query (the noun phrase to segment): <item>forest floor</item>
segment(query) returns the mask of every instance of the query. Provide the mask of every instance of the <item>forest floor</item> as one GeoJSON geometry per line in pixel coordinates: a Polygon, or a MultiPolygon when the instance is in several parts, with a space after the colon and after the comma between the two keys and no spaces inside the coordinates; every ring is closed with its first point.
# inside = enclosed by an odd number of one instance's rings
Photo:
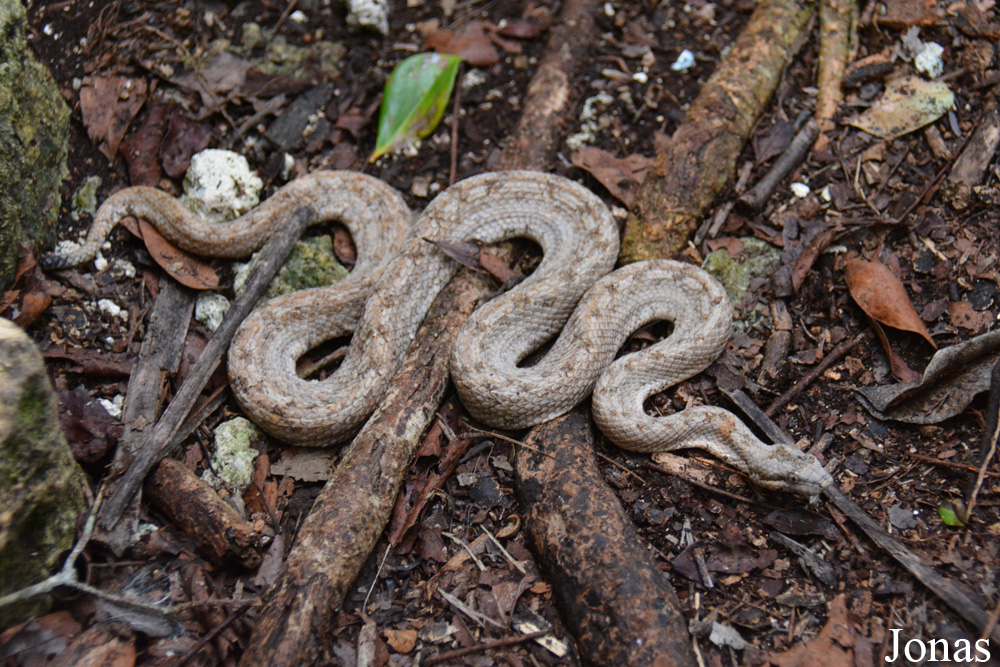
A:
{"type": "MultiPolygon", "coordinates": [[[[757,212],[732,204],[771,167],[815,108],[819,35],[815,20],[736,165],[738,174],[705,217],[723,224],[681,256],[697,263],[721,248],[738,261],[756,252],[752,237],[775,247],[764,274],[751,279],[736,309],[741,322],[717,369],[675,387],[660,403],[671,410],[702,402],[732,407],[717,386],[719,374],[734,376],[763,409],[834,352],[836,360],[771,416],[793,439],[813,442],[838,487],[889,533],[952,582],[989,615],[999,606],[1000,467],[989,461],[967,526],[948,526],[938,511],[967,501],[990,417],[985,393],[954,416],[926,425],[879,419],[863,408],[855,390],[917,378],[935,351],[918,330],[924,326],[939,349],[961,343],[995,327],[998,310],[996,164],[984,155],[966,201],[950,196],[944,179],[976,129],[996,122],[998,14],[991,2],[897,2],[862,6],[852,64],[870,56],[875,69],[851,68],[839,120],[878,106],[892,77],[915,72],[914,39],[943,46],[943,72],[936,78],[955,96],[952,108],[924,128],[886,139],[838,122],[825,149],[812,151],[757,212]],[[855,257],[884,264],[903,290],[876,319],[910,329],[886,328],[887,349],[849,289],[844,274],[855,257]]],[[[209,146],[241,152],[265,183],[265,196],[295,177],[320,169],[361,170],[398,189],[418,212],[455,177],[459,180],[490,169],[516,120],[558,3],[434,0],[391,2],[388,35],[348,29],[343,6],[317,0],[221,2],[33,2],[29,4],[30,46],[52,72],[74,113],[60,238],[79,238],[92,216],[72,214],[75,194],[95,175],[97,202],[123,187],[143,182],[178,195],[190,154],[209,146]],[[384,84],[395,65],[436,37],[463,33],[475,41],[483,64],[460,71],[457,105],[412,154],[392,154],[370,164],[384,84]]],[[[828,503],[757,490],[740,474],[700,456],[701,486],[665,473],[648,458],[599,442],[600,469],[673,584],[689,620],[717,622],[691,624],[704,665],[798,664],[803,643],[827,656],[817,664],[885,664],[895,627],[907,638],[978,639],[980,630],[967,624],[828,503]],[[789,534],[828,567],[819,573],[786,544],[789,534]],[[837,623],[852,627],[853,646],[828,634],[837,623]]],[[[452,391],[422,448],[403,493],[412,498],[433,480],[439,487],[393,549],[383,537],[343,603],[327,645],[330,663],[358,664],[359,643],[374,646],[374,664],[410,665],[451,650],[551,627],[556,643],[523,641],[447,661],[471,665],[581,664],[546,581],[519,530],[521,512],[512,489],[516,433],[497,438],[475,429],[452,391]],[[435,592],[442,590],[499,623],[484,624],[435,592]],[[452,446],[449,429],[466,449],[442,476],[452,446]]],[[[624,226],[629,191],[644,174],[638,157],[627,174],[615,158],[656,155],[754,10],[750,0],[604,2],[595,18],[601,35],[573,88],[580,93],[566,136],[589,130],[590,139],[562,145],[548,170],[580,182],[603,198],[624,226]],[[615,196],[593,174],[600,166],[618,168],[615,196]],[[672,69],[685,50],[694,56],[688,68],[672,69]],[[580,168],[583,145],[600,149],[580,168]]],[[[138,240],[121,227],[112,233],[103,271],[87,266],[18,284],[24,295],[44,289],[55,301],[24,324],[42,349],[64,404],[79,407],[70,445],[96,483],[115,450],[106,420],[78,406],[123,395],[146,329],[143,319],[168,277],[138,240]],[[110,299],[127,317],[97,305],[110,299]]],[[[151,531],[121,558],[94,546],[88,553],[91,584],[147,600],[264,595],[281,560],[280,545],[258,572],[210,564],[153,507],[143,506],[151,531]]],[[[261,437],[256,486],[234,502],[262,533],[291,543],[337,454],[315,458],[261,437]]],[[[254,623],[251,609],[232,616],[190,616],[176,633],[114,626],[114,642],[132,647],[135,664],[172,664],[168,656],[196,651],[188,664],[236,664],[254,623]],[[226,627],[202,647],[196,642],[225,619],[226,627]]],[[[48,628],[66,640],[114,616],[100,602],[85,596],[59,601],[48,628]]],[[[241,414],[231,397],[183,444],[181,460],[199,474],[206,468],[214,426],[241,414]]],[[[163,391],[176,387],[212,334],[192,321],[179,376],[163,391]]],[[[206,259],[231,297],[232,269],[225,261],[206,259]]],[[[352,250],[337,231],[333,245],[349,266],[352,250]]],[[[26,312],[20,297],[3,316],[26,312]]],[[[218,373],[205,393],[226,384],[218,373]]],[[[881,277],[870,288],[888,294],[881,277]]]]}

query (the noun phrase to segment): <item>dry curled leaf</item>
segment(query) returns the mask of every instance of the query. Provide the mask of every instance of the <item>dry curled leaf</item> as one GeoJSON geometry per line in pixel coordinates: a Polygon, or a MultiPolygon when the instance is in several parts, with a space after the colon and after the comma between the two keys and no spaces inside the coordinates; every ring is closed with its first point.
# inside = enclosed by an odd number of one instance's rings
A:
{"type": "Polygon", "coordinates": [[[888,267],[880,263],[856,258],[847,262],[845,270],[845,280],[851,296],[870,318],[893,328],[913,332],[924,338],[936,349],[936,345],[910,300],[905,288],[888,267]]]}
{"type": "Polygon", "coordinates": [[[488,25],[481,21],[471,21],[461,31],[456,33],[446,29],[439,30],[427,37],[425,45],[438,53],[455,55],[460,57],[473,67],[489,67],[499,62],[499,55],[493,45],[487,33],[488,25]]]}
{"type": "Polygon", "coordinates": [[[919,381],[856,389],[863,406],[879,420],[893,420],[917,424],[930,424],[939,422],[959,414],[971,403],[975,395],[989,389],[991,369],[1000,361],[1000,331],[992,331],[960,344],[944,348],[934,355],[919,381]]]}
{"type": "Polygon", "coordinates": [[[571,154],[571,160],[574,165],[588,172],[605,186],[612,195],[627,206],[631,206],[637,190],[645,178],[647,171],[653,164],[653,159],[636,154],[620,159],[596,147],[585,147],[571,154]]]}
{"type": "Polygon", "coordinates": [[[155,227],[141,219],[136,222],[134,218],[126,218],[120,223],[144,242],[153,260],[178,282],[187,287],[199,290],[217,289],[220,281],[218,274],[208,265],[173,245],[157,231],[155,227]]]}
{"type": "Polygon", "coordinates": [[[825,665],[829,667],[856,667],[873,664],[872,646],[870,640],[862,634],[858,619],[848,612],[844,594],[839,594],[830,604],[827,622],[819,634],[808,641],[794,645],[791,649],[785,652],[772,654],[757,664],[778,667],[797,667],[816,664],[825,665]]]}
{"type": "Polygon", "coordinates": [[[147,99],[147,84],[145,80],[120,77],[84,77],[79,98],[83,122],[92,141],[97,144],[100,151],[110,162],[115,159],[120,145],[131,122],[147,99]]]}

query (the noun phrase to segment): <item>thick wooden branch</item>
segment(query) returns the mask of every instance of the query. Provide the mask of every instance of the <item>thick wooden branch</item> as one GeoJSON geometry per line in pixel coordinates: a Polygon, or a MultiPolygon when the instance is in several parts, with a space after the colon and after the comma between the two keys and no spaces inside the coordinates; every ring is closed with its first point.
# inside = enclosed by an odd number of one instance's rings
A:
{"type": "Polygon", "coordinates": [[[246,653],[240,663],[244,667],[312,664],[318,659],[336,609],[375,546],[386,525],[420,439],[441,402],[449,379],[448,353],[459,325],[471,314],[484,287],[483,278],[466,269],[441,292],[407,352],[388,395],[352,444],[313,506],[300,531],[298,539],[260,615],[246,653]]]}
{"type": "Polygon", "coordinates": [[[682,609],[669,580],[659,569],[597,467],[594,455],[594,431],[585,410],[580,408],[534,429],[518,452],[516,464],[516,489],[532,551],[545,569],[564,620],[577,642],[578,652],[591,664],[670,667],[696,665],[682,609]]]}
{"type": "Polygon", "coordinates": [[[621,251],[622,263],[673,256],[696,230],[699,218],[731,180],[737,159],[749,134],[777,88],[784,68],[813,12],[811,4],[797,0],[763,0],[757,6],[748,24],[688,110],[665,151],[657,155],[653,169],[639,189],[627,223],[621,251]]]}
{"type": "Polygon", "coordinates": [[[174,437],[223,357],[238,326],[249,313],[287,257],[304,230],[316,217],[315,211],[307,206],[296,210],[288,223],[264,246],[259,263],[247,283],[246,291],[233,304],[174,398],[154,427],[149,429],[141,447],[122,460],[122,475],[108,482],[106,488],[108,499],[98,523],[102,529],[109,530],[115,526],[131,504],[137,502],[137,495],[146,476],[161,459],[168,455],[176,444],[174,437]]]}
{"type": "MultiPolygon", "coordinates": [[[[405,356],[388,397],[349,448],[343,461],[317,500],[260,615],[240,665],[273,667],[308,664],[316,660],[327,640],[323,630],[329,627],[332,617],[387,524],[401,484],[420,439],[436,413],[448,381],[447,361],[450,342],[476,302],[488,295],[489,287],[480,277],[463,268],[441,293],[405,356]]],[[[574,98],[571,90],[565,99],[555,99],[533,80],[523,113],[525,120],[518,127],[517,136],[498,161],[504,169],[546,169],[574,98]],[[521,137],[531,136],[538,145],[522,153],[521,137]],[[530,128],[534,122],[546,124],[547,128],[530,128]]],[[[573,30],[555,30],[548,44],[549,51],[584,54],[594,31],[591,15],[597,4],[595,0],[567,0],[560,18],[575,21],[573,30]]],[[[558,58],[566,82],[571,80],[585,59],[558,58]]],[[[550,68],[540,72],[535,76],[552,76],[550,68]]]]}

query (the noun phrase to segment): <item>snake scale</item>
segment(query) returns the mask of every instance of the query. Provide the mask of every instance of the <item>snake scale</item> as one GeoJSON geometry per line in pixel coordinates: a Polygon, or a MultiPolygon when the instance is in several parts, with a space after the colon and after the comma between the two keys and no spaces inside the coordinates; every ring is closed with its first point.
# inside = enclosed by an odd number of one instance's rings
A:
{"type": "Polygon", "coordinates": [[[263,244],[270,228],[303,204],[314,206],[321,220],[340,220],[352,234],[359,252],[356,266],[348,278],[335,286],[305,290],[274,299],[255,310],[238,331],[229,352],[229,377],[238,402],[256,423],[283,441],[321,447],[346,440],[359,430],[385,393],[396,368],[435,296],[454,274],[457,265],[429,241],[493,243],[517,237],[534,240],[544,251],[540,266],[520,285],[478,308],[459,333],[451,357],[452,376],[464,405],[475,418],[495,428],[524,429],[563,414],[592,393],[595,421],[612,443],[641,453],[700,447],[741,471],[760,487],[809,495],[819,495],[832,480],[815,458],[785,444],[765,445],[734,415],[716,406],[691,407],[667,416],[649,416],[642,407],[647,398],[702,371],[722,352],[730,336],[732,310],[721,284],[700,268],[669,260],[634,263],[611,273],[618,255],[618,230],[606,206],[593,193],[565,178],[538,172],[513,171],[482,174],[457,183],[438,195],[415,220],[397,191],[371,177],[351,172],[319,172],[294,180],[248,214],[220,226],[203,223],[171,197],[152,188],[128,188],[113,195],[100,207],[85,242],[78,249],[44,259],[47,268],[75,265],[91,259],[113,226],[125,215],[141,215],[182,248],[204,255],[244,258],[263,244]],[[321,342],[354,332],[341,368],[322,381],[300,379],[295,370],[296,359],[321,342]],[[648,348],[615,360],[618,350],[635,330],[658,319],[673,322],[672,335],[648,348]],[[521,361],[558,334],[550,350],[534,365],[521,367],[521,361]]]}

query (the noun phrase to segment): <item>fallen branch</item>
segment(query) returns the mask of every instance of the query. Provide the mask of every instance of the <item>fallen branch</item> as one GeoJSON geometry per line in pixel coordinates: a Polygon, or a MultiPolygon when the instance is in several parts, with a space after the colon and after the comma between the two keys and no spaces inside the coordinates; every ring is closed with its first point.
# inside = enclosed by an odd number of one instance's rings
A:
{"type": "Polygon", "coordinates": [[[258,550],[260,537],[251,523],[241,518],[212,488],[179,462],[172,459],[164,459],[148,478],[143,487],[147,498],[163,511],[173,524],[195,540],[200,552],[215,565],[234,563],[246,569],[255,569],[262,563],[258,550]]]}
{"type": "Polygon", "coordinates": [[[657,155],[654,166],[638,190],[632,212],[627,221],[621,252],[621,263],[670,257],[685,245],[697,226],[697,221],[732,178],[736,162],[746,140],[777,87],[783,70],[813,12],[812,4],[801,4],[795,0],[764,0],[758,4],[748,24],[688,110],[665,151],[657,155]]]}
{"type": "Polygon", "coordinates": [[[604,482],[593,455],[594,431],[584,410],[578,409],[534,429],[517,453],[515,487],[531,549],[548,574],[563,620],[575,638],[579,653],[595,664],[657,665],[661,667],[697,664],[691,649],[684,613],[673,589],[641,541],[612,490],[604,482]]]}
{"type": "Polygon", "coordinates": [[[470,315],[485,288],[484,279],[466,269],[440,293],[406,353],[389,392],[378,409],[346,451],[331,479],[327,482],[303,524],[295,544],[257,620],[253,634],[240,663],[243,667],[314,664],[325,644],[335,611],[383,532],[421,436],[436,413],[449,379],[448,352],[460,324],[470,315]]]}
{"type": "Polygon", "coordinates": [[[818,136],[819,128],[815,119],[810,119],[796,135],[790,145],[763,178],[750,190],[739,198],[739,202],[754,212],[761,210],[778,186],[791,171],[802,162],[818,136]]]}
{"type": "Polygon", "coordinates": [[[815,142],[815,149],[826,150],[829,144],[829,134],[836,126],[834,121],[839,105],[843,98],[841,84],[849,56],[853,25],[857,12],[855,0],[821,0],[819,12],[819,29],[820,39],[817,84],[818,91],[815,117],[818,129],[818,138],[815,142]]]}
{"type": "MultiPolygon", "coordinates": [[[[257,622],[240,665],[268,667],[307,664],[326,646],[323,629],[330,626],[335,611],[383,532],[415,449],[438,409],[448,381],[448,344],[471,311],[464,310],[489,294],[489,284],[468,269],[461,269],[439,295],[407,352],[386,399],[347,450],[333,477],[325,486],[305,522],[257,622]]],[[[573,41],[592,33],[592,13],[597,4],[595,0],[567,0],[559,20],[573,19],[576,30],[553,30],[547,50],[585,53],[587,46],[574,46],[573,41]]],[[[571,89],[565,99],[553,100],[539,87],[526,97],[523,117],[537,119],[520,123],[517,132],[533,132],[540,137],[544,131],[525,129],[533,122],[551,123],[558,133],[576,98],[571,89]],[[540,104],[551,106],[558,114],[540,113],[535,107],[540,104]]],[[[548,165],[552,150],[521,152],[517,140],[503,154],[499,162],[505,169],[543,169],[548,165]]],[[[582,57],[560,62],[568,82],[586,60],[582,57]]]]}
{"type": "MultiPolygon", "coordinates": [[[[195,300],[194,292],[168,280],[159,291],[151,312],[145,336],[141,345],[138,359],[130,374],[122,420],[126,429],[118,445],[107,477],[112,479],[124,473],[128,465],[139,453],[149,431],[159,415],[163,392],[168,376],[178,370],[195,300]]],[[[107,530],[97,528],[93,539],[119,556],[135,540],[138,523],[138,501],[129,503],[123,514],[123,519],[107,530]]]]}
{"type": "Polygon", "coordinates": [[[252,309],[305,229],[316,217],[315,211],[307,206],[296,210],[288,223],[269,241],[261,252],[259,263],[247,283],[246,291],[235,301],[168,407],[148,435],[139,451],[129,452],[121,462],[123,472],[121,477],[109,481],[109,500],[98,524],[107,531],[115,526],[132,502],[136,502],[139,489],[146,476],[159,461],[170,453],[174,445],[173,437],[192,408],[207,382],[221,361],[237,328],[252,309]]]}
{"type": "Polygon", "coordinates": [[[470,655],[515,645],[531,640],[550,635],[552,631],[544,630],[507,638],[441,653],[424,660],[423,664],[429,666],[451,661],[470,655]]]}
{"type": "Polygon", "coordinates": [[[981,444],[979,465],[975,476],[967,487],[965,509],[966,515],[971,516],[984,480],[989,473],[987,469],[994,459],[997,449],[1000,432],[1000,361],[992,369],[986,423],[981,444]]]}
{"type": "Polygon", "coordinates": [[[599,31],[591,15],[599,3],[592,0],[567,0],[564,4],[558,23],[552,30],[545,53],[529,85],[525,98],[524,109],[516,127],[510,135],[496,168],[497,170],[532,169],[545,169],[564,130],[564,119],[577,100],[578,94],[572,87],[574,73],[587,61],[590,47],[597,42],[599,31]]]}

